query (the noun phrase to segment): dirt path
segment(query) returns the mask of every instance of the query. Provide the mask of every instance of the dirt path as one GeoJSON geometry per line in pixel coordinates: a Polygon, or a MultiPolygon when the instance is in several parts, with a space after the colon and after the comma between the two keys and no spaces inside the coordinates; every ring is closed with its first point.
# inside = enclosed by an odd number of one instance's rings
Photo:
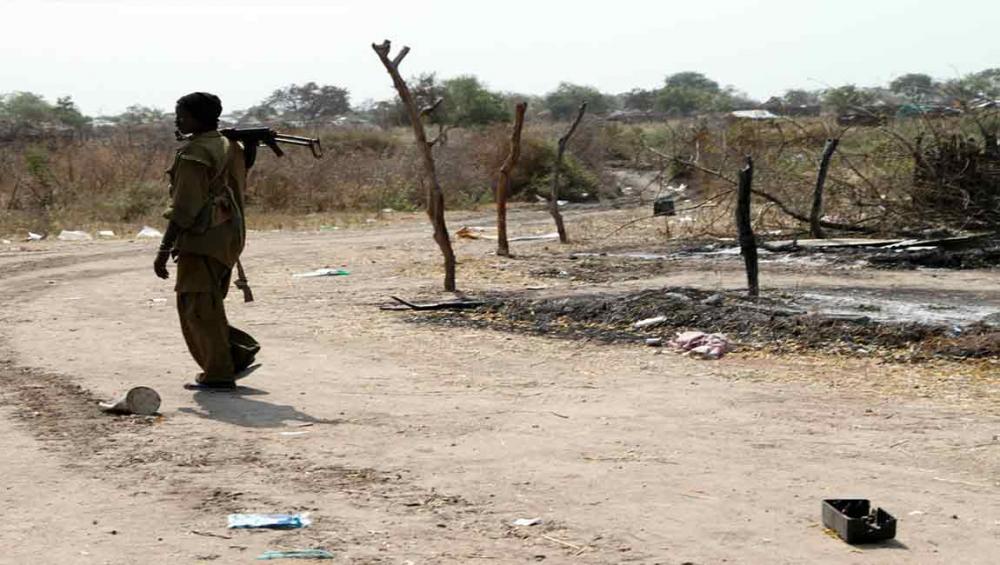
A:
{"type": "MultiPolygon", "coordinates": [[[[251,562],[264,549],[326,547],[347,563],[454,563],[543,561],[547,563],[991,563],[1000,541],[1000,427],[994,386],[977,399],[889,395],[877,386],[857,386],[901,371],[875,362],[733,357],[709,364],[639,347],[599,345],[466,329],[445,329],[408,323],[405,315],[377,311],[387,295],[434,296],[439,280],[437,259],[423,223],[402,222],[389,227],[321,234],[254,233],[247,261],[259,301],[247,306],[230,299],[231,319],[261,339],[263,366],[240,393],[189,393],[179,386],[195,371],[177,331],[171,289],[149,273],[150,244],[55,245],[39,253],[0,254],[0,379],[4,381],[0,427],[4,484],[0,497],[9,525],[0,530],[0,562],[105,563],[251,562]],[[824,534],[818,520],[822,497],[868,496],[900,517],[898,544],[854,549],[824,534]],[[163,397],[162,419],[110,419],[95,413],[92,402],[135,384],[154,386],[163,397]],[[259,533],[225,531],[225,515],[234,511],[310,511],[316,523],[303,531],[259,533]],[[344,265],[352,272],[345,278],[297,279],[291,273],[344,265]],[[520,517],[541,517],[540,526],[513,529],[508,522],[520,517]]],[[[540,279],[530,273],[555,260],[544,242],[521,246],[522,259],[499,260],[489,254],[490,242],[460,241],[460,284],[469,291],[546,286],[549,292],[594,287],[584,281],[540,279]]],[[[941,275],[845,272],[840,280],[874,285],[898,277],[901,287],[992,291],[999,277],[987,272],[941,275]]],[[[688,271],[620,284],[737,284],[738,271],[723,264],[715,277],[688,271]]],[[[812,275],[775,269],[769,284],[792,286],[812,275]]],[[[544,216],[522,212],[519,226],[534,226],[544,216]]]]}

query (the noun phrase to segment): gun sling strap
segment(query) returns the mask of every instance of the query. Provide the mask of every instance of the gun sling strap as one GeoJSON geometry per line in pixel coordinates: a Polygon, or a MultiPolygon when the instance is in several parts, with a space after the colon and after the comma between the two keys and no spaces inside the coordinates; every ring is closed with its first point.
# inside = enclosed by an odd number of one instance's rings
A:
{"type": "Polygon", "coordinates": [[[244,298],[244,302],[253,302],[254,298],[253,297],[252,290],[246,277],[244,269],[240,260],[238,258],[236,263],[237,271],[237,278],[234,285],[243,292],[244,298]]]}

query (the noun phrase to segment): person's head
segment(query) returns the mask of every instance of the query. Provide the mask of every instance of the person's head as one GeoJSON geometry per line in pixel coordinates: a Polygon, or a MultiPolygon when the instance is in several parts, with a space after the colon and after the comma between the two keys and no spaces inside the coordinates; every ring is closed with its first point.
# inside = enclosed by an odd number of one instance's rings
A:
{"type": "Polygon", "coordinates": [[[218,120],[222,110],[221,100],[215,95],[204,92],[195,92],[184,96],[177,100],[175,111],[175,125],[182,134],[189,134],[215,130],[218,126],[218,120]]]}

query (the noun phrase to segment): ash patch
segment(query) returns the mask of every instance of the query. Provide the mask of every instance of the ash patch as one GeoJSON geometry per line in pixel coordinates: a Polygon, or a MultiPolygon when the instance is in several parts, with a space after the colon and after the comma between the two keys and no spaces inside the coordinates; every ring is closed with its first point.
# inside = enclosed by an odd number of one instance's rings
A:
{"type": "Polygon", "coordinates": [[[900,360],[918,360],[933,357],[967,358],[996,356],[1000,351],[1000,332],[984,324],[970,324],[957,333],[953,326],[908,322],[885,322],[858,315],[828,315],[805,312],[797,308],[794,300],[780,296],[764,297],[754,300],[737,293],[716,293],[688,288],[669,288],[623,293],[596,293],[557,297],[526,297],[515,293],[491,295],[484,299],[486,305],[473,312],[440,312],[410,317],[415,321],[445,325],[487,328],[513,332],[573,339],[589,339],[606,343],[639,343],[650,337],[670,339],[679,331],[694,330],[724,333],[744,347],[782,352],[817,350],[860,355],[883,353],[900,360]],[[635,329],[636,321],[664,316],[664,321],[651,327],[635,329]]]}

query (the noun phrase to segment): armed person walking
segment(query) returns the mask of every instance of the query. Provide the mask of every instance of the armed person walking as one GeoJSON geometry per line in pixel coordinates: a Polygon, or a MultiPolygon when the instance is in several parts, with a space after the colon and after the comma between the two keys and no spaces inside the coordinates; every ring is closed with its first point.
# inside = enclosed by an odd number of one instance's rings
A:
{"type": "MultiPolygon", "coordinates": [[[[243,206],[247,172],[243,149],[239,143],[229,140],[218,132],[218,120],[222,110],[220,98],[208,93],[196,92],[182,97],[176,103],[176,124],[179,139],[185,139],[169,170],[171,204],[164,215],[169,222],[154,263],[154,273],[163,280],[169,277],[167,263],[172,256],[176,262],[176,300],[182,333],[190,353],[202,370],[187,388],[234,388],[236,380],[248,373],[260,346],[251,336],[229,325],[224,306],[234,268],[245,245],[245,229],[243,206]]],[[[251,300],[240,266],[237,284],[251,300]]]]}

